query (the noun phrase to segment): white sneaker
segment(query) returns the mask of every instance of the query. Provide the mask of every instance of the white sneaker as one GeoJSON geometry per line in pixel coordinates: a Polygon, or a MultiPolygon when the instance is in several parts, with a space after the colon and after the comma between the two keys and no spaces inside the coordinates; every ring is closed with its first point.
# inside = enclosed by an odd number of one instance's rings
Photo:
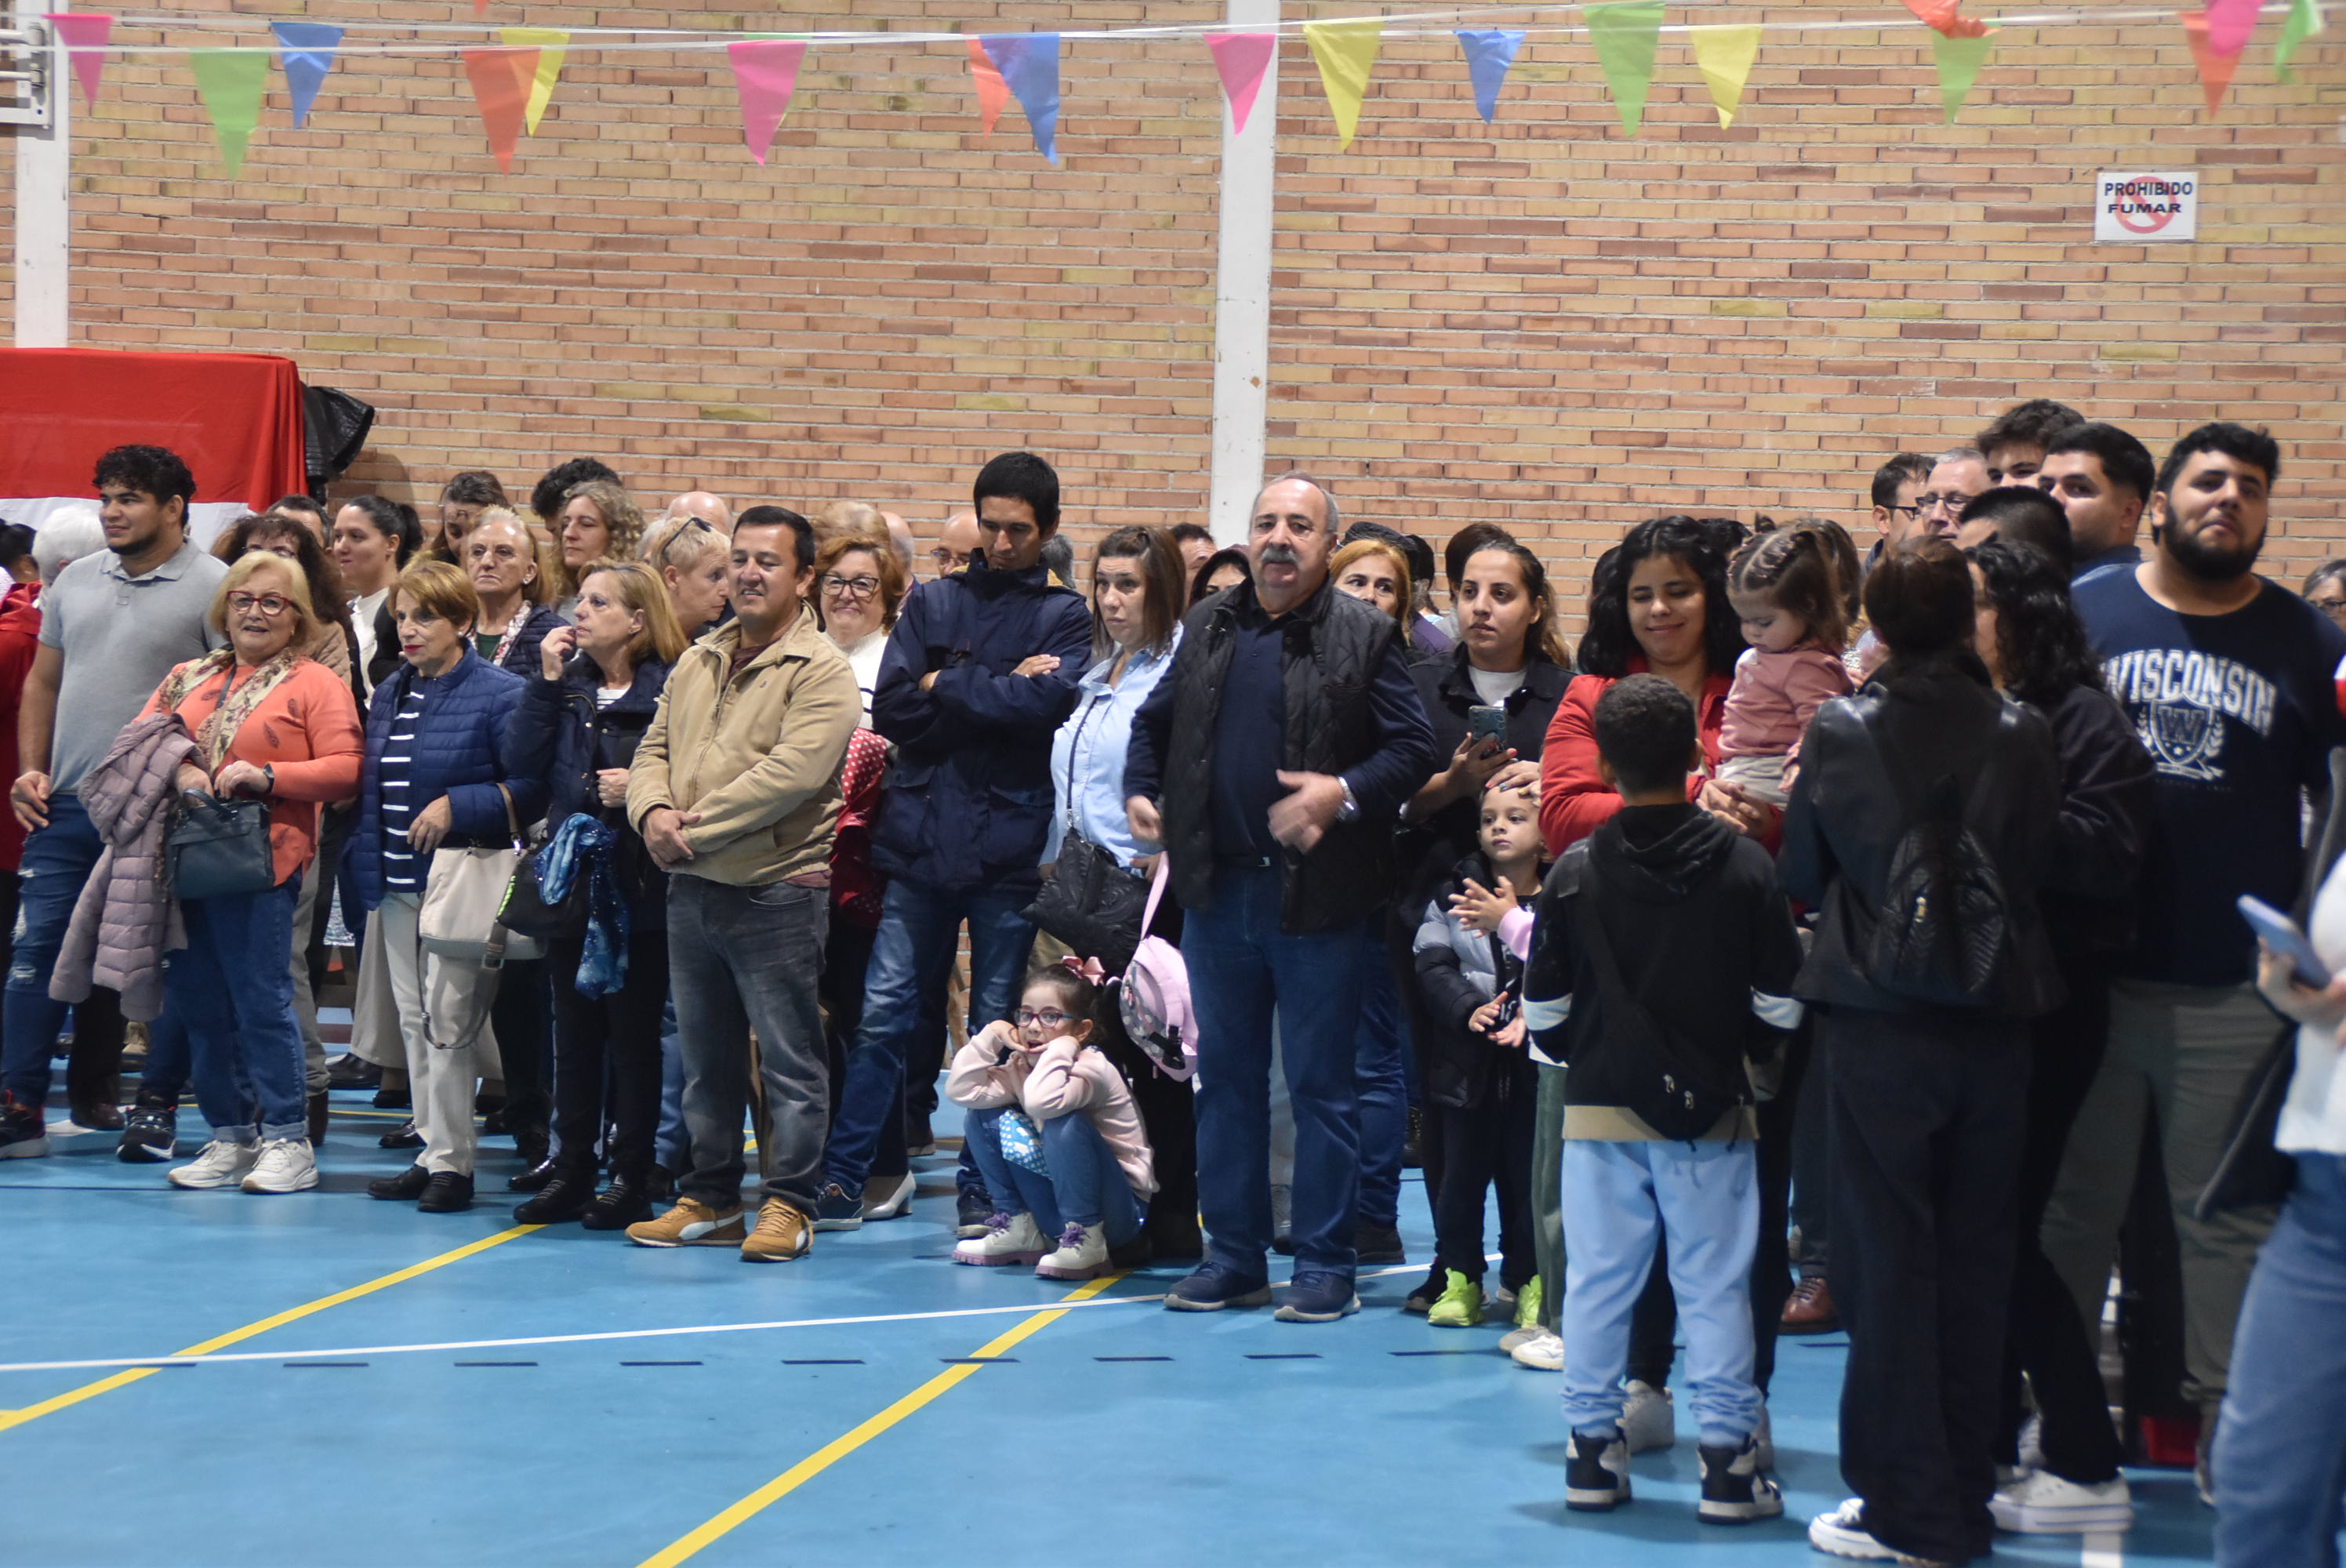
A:
{"type": "Polygon", "coordinates": [[[1807,1532],[1811,1547],[1821,1553],[1848,1559],[1896,1563],[1903,1568],[1947,1568],[1935,1561],[1903,1554],[1876,1540],[1862,1526],[1863,1500],[1851,1497],[1832,1512],[1815,1516],[1807,1532]]]}
{"type": "Polygon", "coordinates": [[[1676,1443],[1673,1393],[1667,1388],[1658,1389],[1639,1380],[1628,1381],[1621,1426],[1631,1454],[1670,1449],[1676,1443]]]}
{"type": "Polygon", "coordinates": [[[867,1184],[863,1193],[861,1217],[866,1221],[884,1220],[901,1217],[907,1213],[916,1187],[916,1178],[909,1173],[892,1181],[867,1184]]]}
{"type": "Polygon", "coordinates": [[[990,1217],[988,1232],[983,1237],[958,1242],[952,1257],[955,1263],[984,1267],[1034,1265],[1053,1249],[1041,1234],[1031,1214],[1022,1213],[1014,1217],[998,1213],[990,1217]]]}
{"type": "Polygon", "coordinates": [[[282,1194],[314,1188],[319,1183],[311,1144],[305,1138],[269,1138],[260,1143],[259,1156],[241,1183],[242,1191],[254,1194],[282,1194]]]}
{"type": "Polygon", "coordinates": [[[1990,1511],[1998,1528],[2014,1533],[2056,1534],[2127,1531],[2135,1522],[2129,1487],[2123,1475],[2099,1484],[2076,1483],[2045,1471],[2036,1471],[1998,1489],[1990,1501],[1990,1511]]]}
{"type": "Polygon", "coordinates": [[[175,1186],[188,1189],[209,1189],[236,1186],[253,1166],[259,1153],[256,1144],[238,1143],[216,1137],[208,1143],[191,1163],[170,1170],[166,1178],[175,1186]]]}
{"type": "Polygon", "coordinates": [[[1084,1227],[1069,1223],[1062,1233],[1057,1249],[1037,1262],[1035,1272],[1038,1278],[1069,1280],[1087,1280],[1105,1271],[1109,1262],[1104,1224],[1084,1227]]]}
{"type": "Polygon", "coordinates": [[[1511,1329],[1501,1337],[1497,1343],[1498,1349],[1512,1356],[1516,1348],[1531,1339],[1539,1330],[1536,1325],[1528,1325],[1511,1329]]]}
{"type": "Polygon", "coordinates": [[[1564,1363],[1564,1343],[1558,1334],[1544,1329],[1533,1329],[1529,1337],[1508,1352],[1515,1363],[1527,1369],[1548,1372],[1560,1372],[1564,1363]]]}

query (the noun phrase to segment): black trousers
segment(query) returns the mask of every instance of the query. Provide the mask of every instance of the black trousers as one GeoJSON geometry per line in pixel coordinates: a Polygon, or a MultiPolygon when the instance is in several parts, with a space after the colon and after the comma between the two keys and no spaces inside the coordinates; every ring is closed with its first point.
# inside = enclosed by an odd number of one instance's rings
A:
{"type": "Polygon", "coordinates": [[[1881,1542],[1904,1554],[1959,1563],[1991,1549],[1995,1438],[2001,1412],[2005,1327],[2015,1251],[2018,1174],[2026,1136],[2029,1033],[2005,1021],[1949,1012],[1892,1014],[1837,1009],[1819,1023],[1830,1079],[1832,1251],[1829,1279],[1851,1340],[1840,1406],[1842,1477],[1863,1503],[1865,1527],[1881,1542]]]}
{"type": "Polygon", "coordinates": [[[2016,1259],[2008,1320],[2003,1410],[1996,1453],[2000,1462],[2015,1463],[2018,1434],[2025,1420],[2021,1380],[2025,1372],[2041,1414],[2040,1442],[2047,1469],[2065,1479],[2092,1485],[2116,1477],[2124,1453],[2110,1416],[2095,1343],[2098,1335],[2083,1321],[2075,1298],[2041,1247],[2040,1229],[2075,1121],[2103,1060],[2110,1030],[2110,994],[2107,964],[2096,954],[2064,955],[2062,971],[2069,999],[2030,1029],[2032,1068],[2018,1185],[2016,1259]]]}
{"type": "MultiPolygon", "coordinates": [[[[548,959],[505,962],[491,1012],[505,1088],[505,1125],[517,1134],[525,1128],[545,1128],[549,1121],[548,1065],[551,1014],[547,979],[548,959]]],[[[576,962],[563,973],[562,983],[567,986],[576,962]]]]}
{"type": "Polygon", "coordinates": [[[629,935],[627,980],[617,994],[590,999],[579,993],[573,983],[584,951],[581,940],[558,939],[549,943],[546,963],[550,983],[554,1043],[554,1123],[564,1166],[576,1173],[591,1173],[606,1123],[614,1130],[605,1156],[611,1174],[641,1180],[653,1162],[662,1082],[661,1017],[669,982],[666,931],[637,931],[629,935]]]}
{"type": "Polygon", "coordinates": [[[1531,1204],[1531,1173],[1536,1093],[1527,1070],[1519,1075],[1502,1072],[1478,1105],[1468,1108],[1437,1107],[1433,1115],[1443,1125],[1440,1144],[1443,1162],[1434,1215],[1437,1264],[1480,1283],[1484,1274],[1485,1192],[1496,1182],[1500,1227],[1501,1281],[1509,1290],[1518,1290],[1537,1274],[1531,1204]]]}

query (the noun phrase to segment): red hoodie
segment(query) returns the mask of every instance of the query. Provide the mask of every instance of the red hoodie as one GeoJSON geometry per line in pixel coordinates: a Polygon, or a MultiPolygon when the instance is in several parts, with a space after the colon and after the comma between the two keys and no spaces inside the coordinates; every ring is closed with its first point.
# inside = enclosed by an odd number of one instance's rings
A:
{"type": "MultiPolygon", "coordinates": [[[[1584,674],[1572,679],[1554,714],[1542,748],[1539,821],[1548,857],[1552,860],[1619,812],[1621,797],[1606,789],[1599,774],[1592,719],[1595,706],[1615,678],[1584,674]]],[[[1706,763],[1703,774],[1689,778],[1688,794],[1690,801],[1719,761],[1720,738],[1731,675],[1714,673],[1706,679],[1697,708],[1698,739],[1706,763]]],[[[1647,673],[1642,657],[1632,657],[1628,674],[1647,673]]]]}
{"type": "MultiPolygon", "coordinates": [[[[13,585],[0,599],[0,777],[12,786],[19,772],[18,720],[23,687],[36,654],[41,616],[37,606],[38,585],[27,583],[13,585]]],[[[14,872],[20,864],[26,832],[11,810],[0,810],[0,869],[14,872]]]]}

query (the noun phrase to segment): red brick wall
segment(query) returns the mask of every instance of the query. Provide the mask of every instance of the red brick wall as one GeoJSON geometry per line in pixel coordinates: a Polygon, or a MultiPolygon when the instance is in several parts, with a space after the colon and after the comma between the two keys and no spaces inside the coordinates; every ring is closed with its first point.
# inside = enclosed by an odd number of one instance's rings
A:
{"type": "MultiPolygon", "coordinates": [[[[1950,445],[2017,398],[2054,394],[2161,444],[2209,416],[2269,423],[2289,453],[2270,559],[2296,566],[2346,534],[2346,440],[2339,403],[2346,282],[2339,45],[2310,42],[2294,87],[2271,84],[2270,16],[2221,117],[2206,117],[2179,27],[2008,29],[1957,126],[1943,125],[1923,31],[1770,32],[1735,127],[1719,130],[1682,36],[1665,36],[1642,136],[1622,137],[1585,35],[1535,32],[1487,127],[1448,35],[1388,37],[1352,151],[1341,154],[1307,50],[1294,38],[1281,51],[1270,459],[1329,474],[1348,511],[1433,535],[1485,516],[1535,536],[1571,585],[1620,524],[1663,510],[1856,513],[1867,474],[1892,450],[1950,445]],[[2132,248],[2091,244],[2090,179],[2099,168],[2197,168],[2206,188],[2198,244],[2132,248]]],[[[1071,42],[1056,170],[1034,153],[1017,107],[981,139],[963,53],[952,44],[814,51],[767,167],[747,158],[723,54],[574,52],[540,131],[500,176],[454,58],[345,58],[297,133],[277,77],[240,180],[226,180],[183,57],[118,56],[76,139],[76,343],[277,351],[380,408],[373,446],[348,483],[426,502],[454,468],[491,466],[519,491],[551,460],[597,453],[654,503],[688,484],[804,505],[852,495],[932,519],[955,505],[984,455],[1025,443],[1060,463],[1076,529],[1199,516],[1207,490],[1219,88],[1199,44],[1071,42]]],[[[1213,22],[1220,5],[895,0],[893,32],[1213,22]]],[[[759,14],[495,4],[492,22],[545,26],[838,26],[837,8],[792,0],[759,14]]],[[[471,5],[319,0],[311,18],[469,22],[471,5]]],[[[1776,5],[1731,15],[1786,25],[1834,11],[1776,5]]]]}

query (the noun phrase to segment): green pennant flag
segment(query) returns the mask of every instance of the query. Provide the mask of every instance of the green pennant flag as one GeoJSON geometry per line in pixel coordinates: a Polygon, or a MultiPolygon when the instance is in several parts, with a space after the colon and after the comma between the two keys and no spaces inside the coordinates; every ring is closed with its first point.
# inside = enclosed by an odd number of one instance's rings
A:
{"type": "Polygon", "coordinates": [[[1638,130],[1655,66],[1658,32],[1666,9],[1660,0],[1617,0],[1614,3],[1589,5],[1584,14],[1624,132],[1634,137],[1638,130]]]}
{"type": "Polygon", "coordinates": [[[2324,30],[2324,16],[2318,0],[2293,0],[2276,46],[2274,61],[2276,80],[2286,85],[2295,82],[2293,73],[2288,68],[2290,60],[2304,39],[2324,30]]]}
{"type": "Polygon", "coordinates": [[[1970,37],[1933,35],[1933,51],[1946,123],[1953,123],[1962,106],[1974,84],[1992,46],[1993,35],[1970,37]]]}
{"type": "Polygon", "coordinates": [[[260,112],[271,61],[271,51],[250,48],[190,49],[188,56],[231,180],[237,177],[260,112]]]}

